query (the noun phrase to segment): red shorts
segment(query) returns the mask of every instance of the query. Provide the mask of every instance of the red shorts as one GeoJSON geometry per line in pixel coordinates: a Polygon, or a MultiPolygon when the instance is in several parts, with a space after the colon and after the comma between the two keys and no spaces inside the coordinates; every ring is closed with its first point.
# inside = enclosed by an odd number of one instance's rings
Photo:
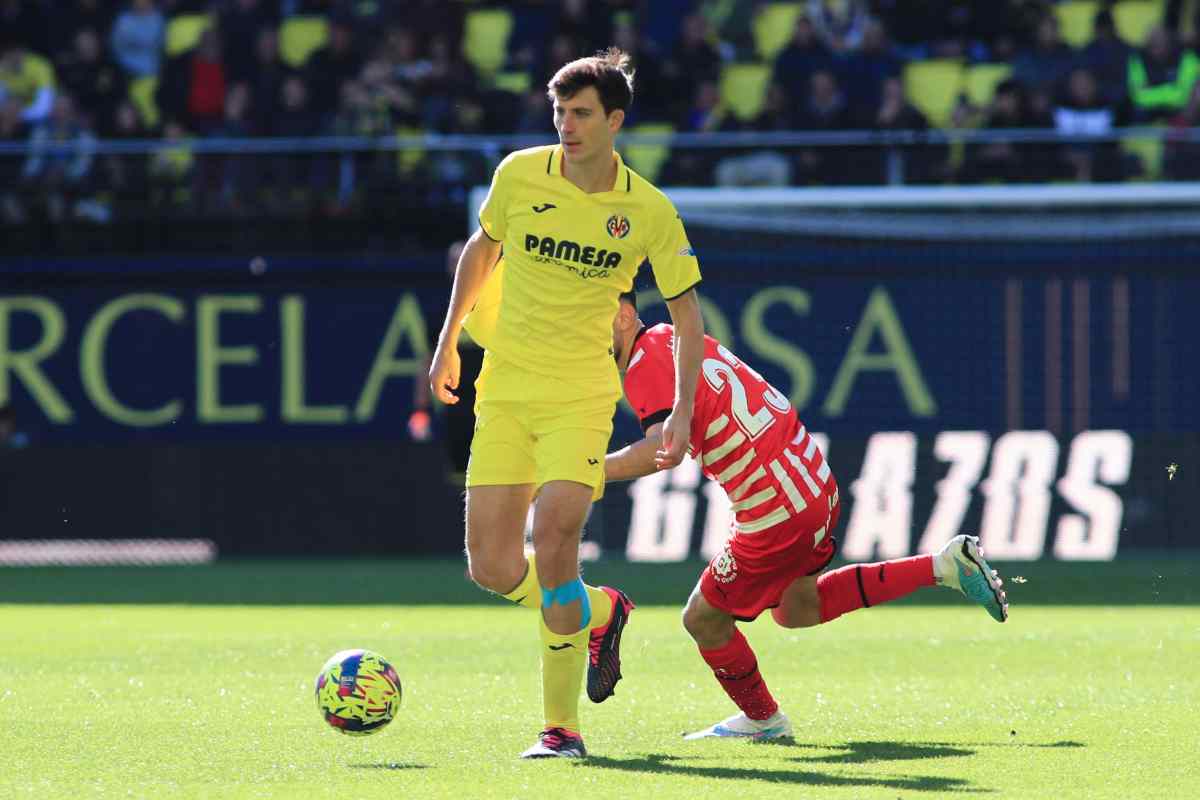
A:
{"type": "Polygon", "coordinates": [[[836,555],[837,543],[833,535],[840,513],[840,503],[832,506],[826,518],[823,514],[816,525],[812,515],[796,517],[760,533],[749,535],[734,533],[722,553],[718,554],[703,570],[700,581],[701,594],[709,604],[742,621],[753,621],[765,610],[779,605],[783,591],[799,577],[814,575],[824,570],[836,555]],[[814,545],[815,533],[825,527],[825,535],[814,545]]]}

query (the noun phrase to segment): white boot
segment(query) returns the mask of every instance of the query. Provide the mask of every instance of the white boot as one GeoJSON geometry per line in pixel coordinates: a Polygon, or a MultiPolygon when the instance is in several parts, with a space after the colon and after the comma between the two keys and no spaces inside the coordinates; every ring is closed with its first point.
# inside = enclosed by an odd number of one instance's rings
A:
{"type": "Polygon", "coordinates": [[[685,741],[712,737],[725,738],[747,738],[760,741],[792,736],[792,727],[790,721],[782,711],[778,710],[769,718],[761,721],[751,719],[743,713],[739,713],[708,728],[684,736],[685,741]]]}
{"type": "Polygon", "coordinates": [[[956,589],[975,602],[983,606],[993,618],[1000,622],[1006,621],[1008,614],[1008,604],[1006,594],[1002,588],[1003,582],[996,571],[990,568],[983,556],[978,537],[961,535],[951,538],[934,556],[933,561],[935,579],[939,585],[956,589]]]}

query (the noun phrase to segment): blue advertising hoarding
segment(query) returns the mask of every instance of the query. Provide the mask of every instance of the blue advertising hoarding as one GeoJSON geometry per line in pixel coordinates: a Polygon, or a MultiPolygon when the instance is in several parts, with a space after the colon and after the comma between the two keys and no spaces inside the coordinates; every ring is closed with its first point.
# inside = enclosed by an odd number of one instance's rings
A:
{"type": "MultiPolygon", "coordinates": [[[[90,511],[71,517],[72,531],[103,538],[119,527],[170,536],[212,536],[223,554],[362,552],[460,552],[458,493],[437,474],[444,469],[440,447],[408,443],[406,423],[449,292],[439,258],[422,261],[209,260],[181,266],[170,261],[70,264],[0,275],[0,405],[11,404],[31,445],[6,461],[5,536],[59,537],[60,509],[76,503],[90,511]],[[321,483],[321,502],[310,496],[312,480],[321,483]],[[97,477],[107,459],[116,474],[97,477]],[[120,496],[120,514],[105,501],[120,496]]],[[[841,527],[845,554],[857,559],[915,551],[952,530],[981,530],[993,551],[1012,557],[1108,558],[1131,547],[1196,546],[1194,536],[1176,524],[1196,503],[1194,459],[1200,420],[1193,310],[1200,306],[1200,280],[1179,267],[1084,270],[1036,266],[980,270],[860,264],[833,272],[814,264],[784,269],[773,259],[738,261],[727,255],[706,260],[701,294],[707,329],[790,397],[809,429],[821,433],[847,504],[841,527]]],[[[610,488],[590,522],[585,551],[656,560],[708,554],[727,532],[727,509],[691,469],[610,488]]],[[[642,313],[648,323],[667,319],[656,292],[639,284],[642,313]]],[[[617,410],[614,447],[641,435],[628,409],[617,410]]]]}
{"type": "MultiPolygon", "coordinates": [[[[708,330],[788,395],[810,427],[836,435],[899,429],[928,433],[950,429],[1046,429],[1058,434],[1098,427],[1163,432],[1200,430],[1200,383],[1194,377],[1200,346],[1190,330],[1192,309],[1200,307],[1200,278],[1126,274],[1095,277],[1012,277],[860,276],[740,274],[710,266],[700,292],[708,330]]],[[[12,403],[32,440],[47,442],[125,439],[402,436],[421,366],[440,325],[449,288],[437,277],[398,269],[316,275],[287,269],[231,280],[222,273],[150,283],[134,275],[97,282],[69,273],[0,292],[0,404],[12,403]]],[[[639,298],[647,322],[665,320],[665,310],[651,289],[639,298]]]]}

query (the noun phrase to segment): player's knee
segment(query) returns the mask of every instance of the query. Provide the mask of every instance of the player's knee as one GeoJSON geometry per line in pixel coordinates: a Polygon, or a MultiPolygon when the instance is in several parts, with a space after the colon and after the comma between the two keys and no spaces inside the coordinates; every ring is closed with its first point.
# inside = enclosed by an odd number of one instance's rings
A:
{"type": "Polygon", "coordinates": [[[482,588],[492,592],[503,594],[512,590],[520,583],[524,576],[525,562],[509,564],[468,551],[468,573],[472,581],[482,588]]]}
{"type": "Polygon", "coordinates": [[[545,558],[554,559],[559,554],[564,552],[572,555],[577,552],[580,538],[580,532],[576,527],[564,524],[559,524],[551,520],[535,524],[533,532],[533,542],[536,551],[545,558]]]}
{"type": "Polygon", "coordinates": [[[821,624],[820,595],[817,585],[817,579],[812,575],[795,580],[783,593],[778,604],[772,610],[772,617],[777,624],[785,628],[799,628],[815,626],[821,624]]]}
{"type": "Polygon", "coordinates": [[[682,625],[694,641],[702,648],[708,648],[719,647],[729,640],[733,627],[733,620],[726,616],[707,613],[701,605],[693,600],[685,608],[682,614],[682,625]]]}
{"type": "Polygon", "coordinates": [[[493,576],[484,564],[481,559],[469,556],[468,557],[468,575],[473,582],[482,588],[487,590],[496,591],[491,585],[493,582],[493,576]]]}
{"type": "Polygon", "coordinates": [[[772,616],[774,620],[779,626],[791,629],[809,627],[819,624],[819,617],[813,620],[807,612],[798,612],[794,610],[786,610],[781,607],[777,607],[771,610],[772,616]]]}
{"type": "Polygon", "coordinates": [[[696,639],[698,634],[704,633],[704,626],[702,620],[696,612],[693,604],[689,604],[682,610],[681,619],[684,628],[693,639],[696,639]]]}

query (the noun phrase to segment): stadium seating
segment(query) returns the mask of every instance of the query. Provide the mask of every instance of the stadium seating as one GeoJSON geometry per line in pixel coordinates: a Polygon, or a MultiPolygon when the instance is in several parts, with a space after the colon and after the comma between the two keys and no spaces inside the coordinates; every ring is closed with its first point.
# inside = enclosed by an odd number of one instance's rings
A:
{"type": "Polygon", "coordinates": [[[1200,9],[1200,0],[1183,0],[1181,7],[1178,33],[1182,36],[1186,37],[1191,36],[1197,33],[1195,22],[1200,9]]]}
{"type": "Polygon", "coordinates": [[[155,97],[158,85],[158,76],[144,76],[135,79],[129,83],[128,93],[129,99],[138,113],[143,124],[150,129],[156,128],[160,120],[160,114],[155,97]]]}
{"type": "Polygon", "coordinates": [[[904,68],[903,79],[906,96],[926,117],[933,127],[947,127],[950,123],[953,109],[964,84],[964,67],[960,61],[952,59],[936,59],[927,61],[910,63],[904,68]]]}
{"type": "Polygon", "coordinates": [[[1071,46],[1077,48],[1085,46],[1091,42],[1094,34],[1094,18],[1099,9],[1099,3],[1092,0],[1068,0],[1054,5],[1054,11],[1058,21],[1061,35],[1064,41],[1071,46]]]}
{"type": "Polygon", "coordinates": [[[515,94],[522,95],[529,91],[532,85],[531,75],[526,71],[507,71],[494,74],[493,83],[494,88],[515,94]]]}
{"type": "MultiPolygon", "coordinates": [[[[624,161],[637,173],[652,182],[656,182],[663,166],[670,156],[670,147],[666,144],[630,144],[622,148],[624,161]]],[[[629,134],[666,135],[674,132],[674,126],[667,123],[646,123],[629,128],[629,134]]]]}
{"type": "Polygon", "coordinates": [[[281,59],[292,68],[301,68],[313,53],[326,45],[329,34],[328,21],[323,17],[313,16],[294,16],[285,20],[279,29],[279,50],[281,59]]]}
{"type": "Polygon", "coordinates": [[[752,25],[756,51],[759,58],[768,61],[773,61],[780,51],[786,47],[792,37],[796,22],[803,12],[802,4],[795,2],[774,2],[763,5],[758,11],[752,25]]]}
{"type": "Polygon", "coordinates": [[[965,73],[963,90],[971,104],[977,107],[985,107],[991,102],[997,85],[1012,74],[1012,66],[1005,63],[985,63],[973,65],[967,68],[965,73]]]}
{"type": "Polygon", "coordinates": [[[466,16],[463,35],[462,52],[467,61],[481,73],[490,75],[501,69],[507,60],[507,45],[513,26],[513,16],[508,10],[491,8],[470,11],[466,16]]]}
{"type": "Polygon", "coordinates": [[[772,72],[770,65],[758,63],[736,63],[726,65],[721,72],[719,87],[722,106],[741,121],[749,121],[758,116],[763,110],[772,72]]]}
{"type": "Polygon", "coordinates": [[[36,85],[46,85],[53,86],[57,84],[55,69],[50,60],[39,54],[30,50],[25,52],[24,59],[24,69],[33,80],[36,85]]]}
{"type": "Polygon", "coordinates": [[[1136,180],[1154,181],[1162,178],[1162,170],[1164,143],[1161,138],[1124,138],[1121,143],[1122,152],[1136,157],[1140,165],[1140,173],[1131,177],[1136,180]]]}
{"type": "Polygon", "coordinates": [[[1163,0],[1122,0],[1113,6],[1113,15],[1118,34],[1125,42],[1135,47],[1142,47],[1150,30],[1163,22],[1165,12],[1163,0]]]}
{"type": "MultiPolygon", "coordinates": [[[[424,163],[426,156],[426,151],[422,148],[403,148],[396,151],[396,162],[397,174],[403,178],[412,178],[424,163]]],[[[394,133],[399,137],[421,136],[427,133],[422,128],[409,126],[398,126],[394,133]]]]}
{"type": "Polygon", "coordinates": [[[211,26],[213,21],[211,15],[203,14],[185,14],[172,17],[166,26],[165,37],[165,54],[169,57],[174,57],[192,50],[197,44],[203,32],[211,26]]]}

